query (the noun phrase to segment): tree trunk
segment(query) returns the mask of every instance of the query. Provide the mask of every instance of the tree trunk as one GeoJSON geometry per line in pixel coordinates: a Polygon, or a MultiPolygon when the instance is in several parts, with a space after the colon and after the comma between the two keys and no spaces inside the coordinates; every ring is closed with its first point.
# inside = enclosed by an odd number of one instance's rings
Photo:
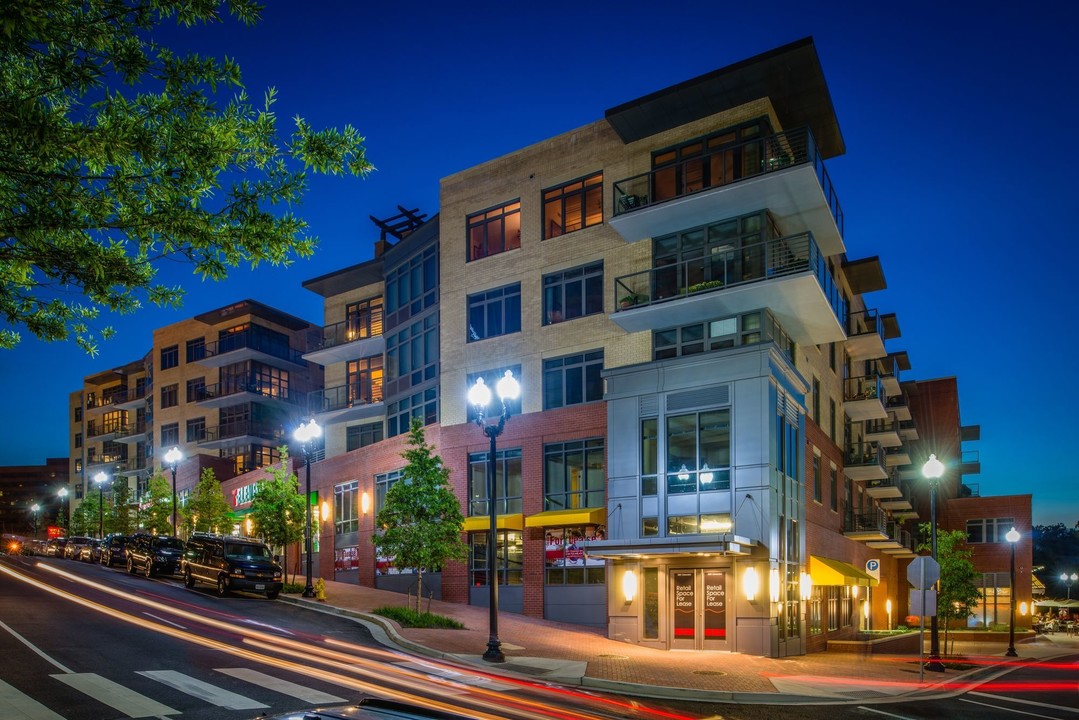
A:
{"type": "Polygon", "coordinates": [[[422,569],[417,569],[417,592],[416,611],[418,615],[421,612],[422,586],[422,569]]]}

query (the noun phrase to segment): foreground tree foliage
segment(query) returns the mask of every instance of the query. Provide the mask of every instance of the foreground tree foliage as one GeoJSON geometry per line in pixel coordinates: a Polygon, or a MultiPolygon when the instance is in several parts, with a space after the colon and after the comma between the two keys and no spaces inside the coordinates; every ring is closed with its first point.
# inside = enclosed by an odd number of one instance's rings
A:
{"type": "Polygon", "coordinates": [[[160,306],[180,306],[184,290],[156,282],[156,266],[164,259],[191,264],[197,276],[219,280],[238,264],[284,264],[312,254],[315,244],[306,223],[289,209],[302,200],[308,172],[363,175],[371,169],[364,156],[364,140],[353,127],[315,131],[299,116],[288,139],[279,138],[272,89],[257,108],[244,92],[239,68],[233,60],[175,54],[152,39],[158,26],[174,22],[184,26],[225,21],[227,14],[247,25],[257,23],[262,8],[250,0],[5,0],[0,6],[0,316],[9,327],[0,330],[0,348],[11,348],[21,340],[20,327],[46,342],[73,339],[91,355],[114,330],[97,322],[103,309],[125,315],[147,302],[160,306]]]}

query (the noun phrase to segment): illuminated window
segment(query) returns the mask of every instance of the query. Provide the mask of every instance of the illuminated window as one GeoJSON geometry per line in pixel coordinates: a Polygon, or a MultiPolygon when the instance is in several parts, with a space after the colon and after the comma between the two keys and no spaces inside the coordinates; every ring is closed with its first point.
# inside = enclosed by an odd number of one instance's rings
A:
{"type": "Polygon", "coordinates": [[[543,238],[547,239],[603,223],[603,176],[601,172],[543,191],[543,238]]]}
{"type": "Polygon", "coordinates": [[[472,261],[514,249],[520,248],[521,234],[520,203],[519,199],[467,217],[467,261],[472,261]]]}

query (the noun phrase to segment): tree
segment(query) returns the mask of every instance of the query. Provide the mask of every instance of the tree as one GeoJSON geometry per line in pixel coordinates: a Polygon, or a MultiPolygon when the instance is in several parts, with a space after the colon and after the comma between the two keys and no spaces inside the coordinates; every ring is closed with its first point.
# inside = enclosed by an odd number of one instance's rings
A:
{"type": "MultiPolygon", "coordinates": [[[[281,458],[280,465],[271,465],[265,469],[271,477],[259,482],[251,504],[250,513],[255,533],[272,547],[281,548],[287,569],[287,558],[284,553],[286,547],[303,539],[306,520],[306,500],[299,492],[298,480],[295,474],[288,471],[288,448],[284,446],[280,448],[281,458]]],[[[292,573],[294,579],[298,568],[292,573]]]]}
{"type": "Polygon", "coordinates": [[[468,547],[461,539],[463,520],[458,501],[449,485],[449,470],[438,455],[432,454],[433,448],[426,443],[422,422],[413,418],[408,438],[409,448],[401,455],[406,461],[401,480],[390,487],[386,494],[384,503],[376,517],[377,532],[373,536],[374,547],[380,555],[393,557],[397,566],[415,568],[418,574],[417,583],[416,611],[419,613],[423,572],[440,568],[446,560],[467,558],[468,547]]]}
{"type": "Polygon", "coordinates": [[[132,512],[131,490],[127,478],[123,476],[115,476],[111,483],[111,503],[106,509],[105,525],[106,531],[124,534],[130,534],[135,524],[135,518],[132,512]]]}
{"type": "MultiPolygon", "coordinates": [[[[975,609],[981,598],[977,577],[973,562],[973,552],[967,545],[967,534],[959,529],[951,531],[938,531],[937,542],[937,560],[940,566],[940,578],[938,586],[937,611],[939,618],[945,629],[945,647],[947,647],[947,634],[952,620],[964,620],[974,614],[975,609]]],[[[930,527],[927,523],[922,525],[922,537],[929,537],[930,527]]],[[[931,546],[924,543],[917,548],[921,551],[931,550],[931,546]]]]}
{"type": "Polygon", "coordinates": [[[188,534],[195,531],[223,533],[230,531],[233,523],[232,512],[220,484],[211,468],[204,468],[201,472],[199,482],[182,510],[183,522],[188,534]]]}
{"type": "Polygon", "coordinates": [[[155,40],[172,21],[183,27],[234,20],[250,25],[260,20],[261,7],[252,0],[5,0],[0,17],[0,315],[9,327],[0,330],[0,349],[17,345],[22,327],[43,341],[75,340],[87,353],[96,354],[99,341],[115,334],[111,326],[95,327],[103,310],[126,315],[148,302],[173,308],[182,304],[183,289],[156,282],[156,266],[163,260],[190,264],[200,277],[221,280],[237,265],[284,264],[312,254],[316,243],[305,222],[292,211],[305,194],[308,172],[363,176],[372,169],[365,157],[364,138],[353,128],[314,130],[299,116],[290,137],[279,138],[272,88],[260,108],[252,104],[243,87],[240,69],[234,60],[175,54],[155,40]]]}
{"type": "Polygon", "coordinates": [[[78,506],[72,512],[69,536],[83,536],[96,535],[99,522],[99,510],[100,504],[97,492],[91,492],[86,495],[78,506]]]}
{"type": "Polygon", "coordinates": [[[1062,523],[1052,525],[1042,525],[1034,526],[1032,535],[1033,545],[1033,560],[1034,569],[1044,568],[1039,574],[1045,585],[1049,595],[1063,597],[1066,593],[1066,587],[1059,579],[1062,572],[1072,573],[1079,569],[1079,527],[1069,528],[1062,523]]]}
{"type": "Polygon", "coordinates": [[[172,530],[172,522],[173,502],[171,484],[162,473],[157,473],[150,478],[141,519],[142,529],[153,534],[170,534],[172,530]]]}

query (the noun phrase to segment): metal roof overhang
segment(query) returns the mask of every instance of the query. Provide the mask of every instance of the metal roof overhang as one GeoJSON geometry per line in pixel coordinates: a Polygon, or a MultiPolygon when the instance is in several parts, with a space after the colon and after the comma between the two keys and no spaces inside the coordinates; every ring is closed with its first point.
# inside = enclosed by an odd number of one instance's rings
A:
{"type": "Polygon", "coordinates": [[[636,540],[631,542],[615,540],[597,541],[585,541],[581,544],[589,557],[614,559],[672,557],[683,557],[689,555],[714,556],[719,555],[748,556],[757,544],[755,540],[727,533],[636,540]]]}

